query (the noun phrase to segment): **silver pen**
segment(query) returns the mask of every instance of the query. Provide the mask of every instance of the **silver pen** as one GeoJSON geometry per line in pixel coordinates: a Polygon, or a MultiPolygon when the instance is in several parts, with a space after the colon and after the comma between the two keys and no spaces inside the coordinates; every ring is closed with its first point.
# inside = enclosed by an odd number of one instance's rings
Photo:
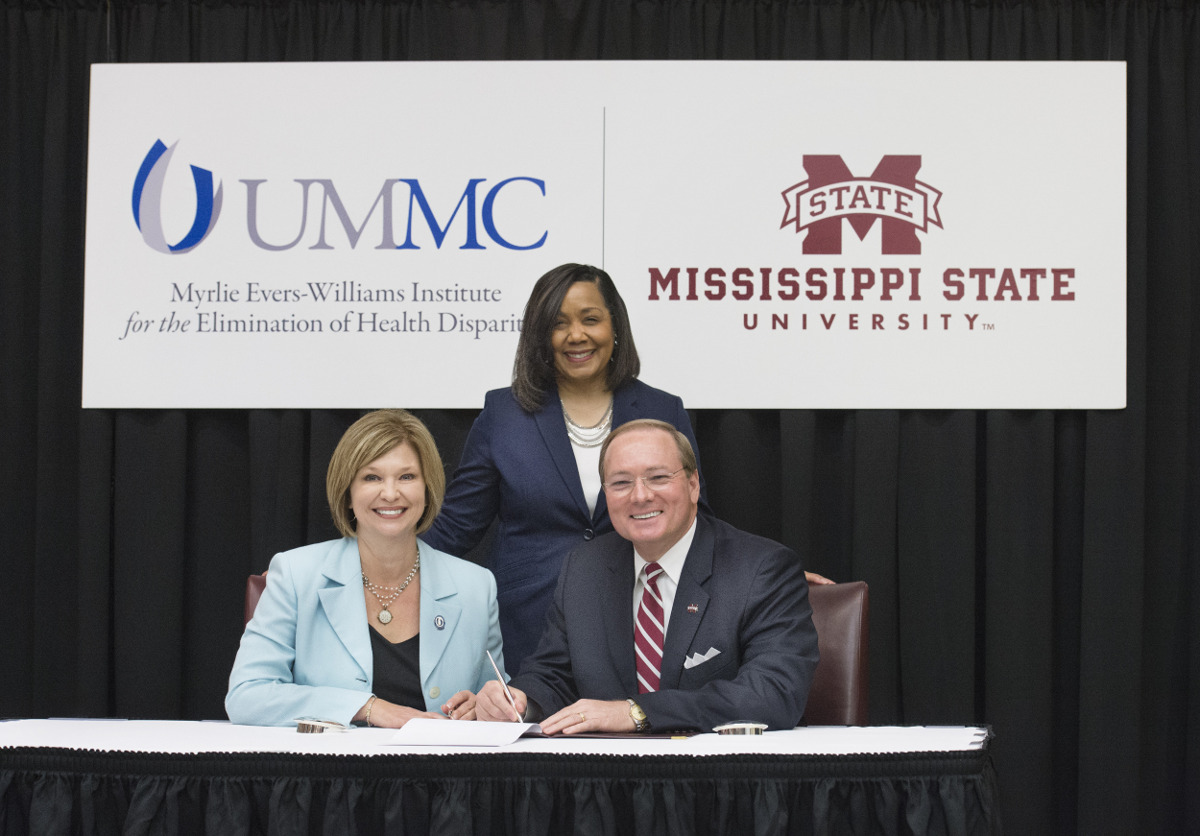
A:
{"type": "Polygon", "coordinates": [[[504,679],[496,663],[489,650],[485,650],[492,667],[517,718],[520,722],[520,712],[516,711],[515,700],[504,679]]]}

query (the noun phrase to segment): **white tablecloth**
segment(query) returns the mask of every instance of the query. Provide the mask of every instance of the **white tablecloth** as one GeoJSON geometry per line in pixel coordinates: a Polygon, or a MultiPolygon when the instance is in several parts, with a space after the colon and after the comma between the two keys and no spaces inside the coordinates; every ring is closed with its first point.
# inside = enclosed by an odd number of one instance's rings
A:
{"type": "Polygon", "coordinates": [[[969,726],[855,727],[808,727],[753,736],[698,735],[684,739],[641,738],[619,739],[524,738],[504,747],[392,746],[393,730],[357,728],[344,732],[300,734],[293,728],[239,726],[219,721],[156,721],[73,719],[28,719],[0,722],[0,747],[45,747],[84,750],[188,754],[217,752],[282,753],[388,756],[500,752],[511,753],[662,756],[692,755],[698,757],[737,754],[784,755],[840,755],[964,751],[981,749],[988,735],[985,728],[969,726]]]}

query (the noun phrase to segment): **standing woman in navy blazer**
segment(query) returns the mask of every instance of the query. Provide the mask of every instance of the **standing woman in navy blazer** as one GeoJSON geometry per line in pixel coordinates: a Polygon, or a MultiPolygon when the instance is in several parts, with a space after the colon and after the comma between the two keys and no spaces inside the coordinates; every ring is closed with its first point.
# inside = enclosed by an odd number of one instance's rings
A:
{"type": "Polygon", "coordinates": [[[503,659],[495,580],[488,570],[439,551],[417,539],[436,518],[444,496],[445,475],[434,440],[422,422],[404,410],[382,410],[364,415],[347,430],[334,451],[327,474],[327,497],[334,522],[344,538],[280,553],[271,561],[266,588],[245,631],[230,677],[226,708],[231,721],[242,724],[282,725],[303,717],[397,728],[413,717],[475,719],[475,692],[494,675],[486,655],[489,651],[502,669],[503,659]]]}
{"type": "MultiPolygon", "coordinates": [[[[625,304],[607,272],[589,265],[566,264],[550,270],[536,282],[525,309],[510,388],[491,391],[469,435],[442,510],[425,539],[431,546],[462,556],[480,542],[495,518],[499,525],[487,560],[498,582],[501,625],[509,670],[514,672],[537,645],[564,557],[581,543],[613,530],[598,476],[599,447],[613,427],[637,418],[654,418],[673,424],[698,449],[682,399],[636,380],[641,368],[625,304]]],[[[701,510],[707,511],[701,479],[701,510]]]]}

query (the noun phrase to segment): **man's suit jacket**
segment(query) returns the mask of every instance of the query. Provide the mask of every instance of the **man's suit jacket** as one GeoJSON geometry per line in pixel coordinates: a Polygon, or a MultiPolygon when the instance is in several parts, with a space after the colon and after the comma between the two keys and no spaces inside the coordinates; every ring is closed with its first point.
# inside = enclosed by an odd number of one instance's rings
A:
{"type": "MultiPolygon", "coordinates": [[[[356,539],[346,538],[303,547],[276,555],[270,563],[265,590],[244,633],[230,677],[225,709],[234,724],[285,725],[302,716],[349,723],[372,691],[373,657],[356,539]]],[[[490,571],[420,544],[420,675],[426,710],[437,713],[448,698],[462,689],[476,691],[494,675],[484,652],[490,650],[503,671],[503,659],[495,581],[490,571]]]]}
{"type": "Polygon", "coordinates": [[[634,699],[643,708],[653,729],[697,728],[705,732],[724,722],[763,722],[773,729],[793,728],[801,720],[818,657],[817,638],[811,617],[807,585],[798,555],[780,544],[741,531],[725,523],[701,516],[678,583],[665,641],[660,691],[639,696],[634,653],[633,598],[635,583],[633,545],[614,533],[578,548],[565,561],[540,646],[513,681],[547,716],[578,699],[634,699]]]}
{"type": "MultiPolygon", "coordinates": [[[[551,393],[543,407],[532,414],[522,410],[509,389],[488,392],[484,408],[470,431],[460,463],[449,486],[441,512],[423,539],[435,548],[461,556],[479,544],[494,519],[499,521],[486,563],[496,576],[501,613],[501,625],[510,672],[519,670],[521,662],[537,645],[564,557],[576,546],[613,530],[602,490],[594,513],[589,514],[574,455],[565,427],[562,407],[556,393],[551,393]]],[[[635,380],[614,392],[613,427],[637,418],[656,418],[676,426],[697,448],[690,422],[680,398],[635,380]]]]}

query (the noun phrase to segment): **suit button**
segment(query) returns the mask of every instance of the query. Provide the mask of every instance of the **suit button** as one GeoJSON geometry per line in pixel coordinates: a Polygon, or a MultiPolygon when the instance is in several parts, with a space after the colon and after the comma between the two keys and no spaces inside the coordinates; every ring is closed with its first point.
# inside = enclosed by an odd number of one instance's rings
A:
{"type": "Polygon", "coordinates": [[[435,699],[439,698],[440,694],[440,687],[435,686],[430,689],[429,694],[430,698],[435,699]]]}
{"type": "Polygon", "coordinates": [[[584,530],[583,535],[585,541],[589,541],[594,538],[595,534],[592,529],[589,528],[584,530]]]}

